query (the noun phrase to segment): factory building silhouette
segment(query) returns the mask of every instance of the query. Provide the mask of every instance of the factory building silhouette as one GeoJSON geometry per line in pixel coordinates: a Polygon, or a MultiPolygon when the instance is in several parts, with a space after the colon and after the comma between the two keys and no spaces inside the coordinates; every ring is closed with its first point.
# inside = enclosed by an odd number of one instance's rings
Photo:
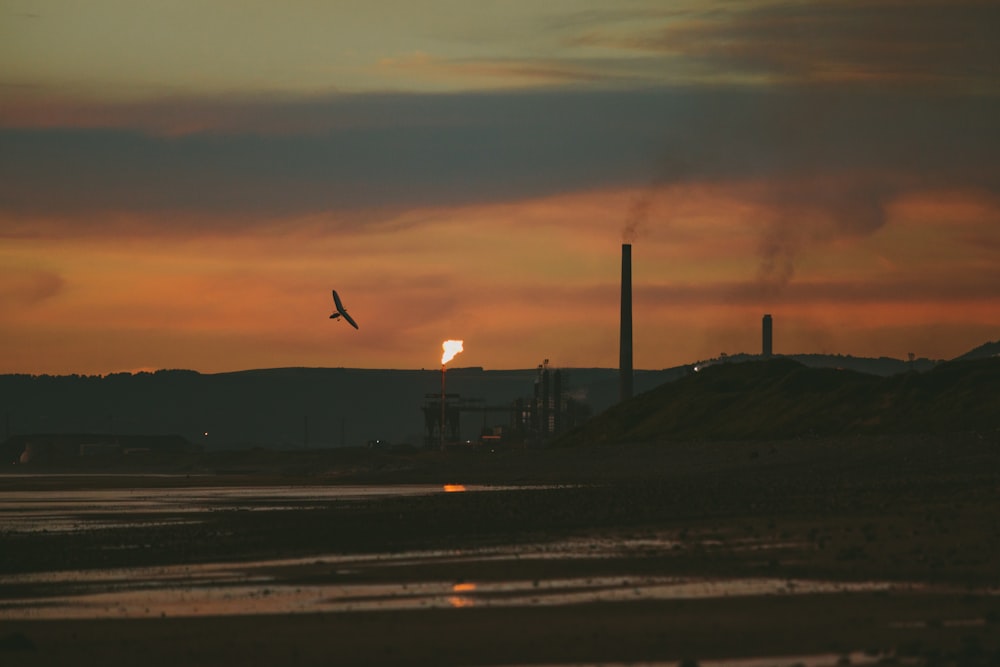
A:
{"type": "Polygon", "coordinates": [[[508,405],[488,405],[480,398],[463,397],[457,393],[444,394],[444,410],[441,403],[442,397],[439,393],[425,393],[426,401],[422,407],[424,418],[424,445],[431,448],[442,441],[452,446],[512,444],[536,446],[586,421],[593,414],[590,406],[567,395],[564,389],[562,370],[551,370],[548,359],[538,367],[532,396],[518,398],[508,405]],[[463,413],[483,420],[478,441],[465,441],[461,439],[463,413]],[[506,423],[489,425],[488,420],[490,414],[506,415],[506,423]]]}
{"type": "MultiPolygon", "coordinates": [[[[482,442],[501,441],[514,441],[524,443],[541,443],[585,421],[591,414],[589,407],[564,395],[562,384],[562,375],[559,370],[549,371],[547,358],[538,368],[539,374],[534,386],[534,397],[517,399],[512,406],[489,406],[479,399],[464,398],[458,394],[427,393],[422,408],[424,415],[424,445],[431,448],[437,442],[457,444],[461,442],[461,413],[481,413],[483,418],[482,442]],[[509,425],[489,427],[486,423],[488,413],[510,413],[509,425]]],[[[621,247],[621,280],[619,362],[619,402],[632,399],[634,391],[632,312],[632,279],[631,244],[623,243],[621,247]]]]}

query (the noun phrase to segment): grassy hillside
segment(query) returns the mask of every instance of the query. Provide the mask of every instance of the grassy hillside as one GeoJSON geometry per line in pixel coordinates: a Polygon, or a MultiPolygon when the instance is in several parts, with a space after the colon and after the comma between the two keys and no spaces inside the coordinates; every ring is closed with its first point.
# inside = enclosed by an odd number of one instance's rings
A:
{"type": "Polygon", "coordinates": [[[757,439],[825,435],[976,431],[989,432],[1000,430],[1000,358],[947,362],[923,373],[907,373],[886,377],[830,368],[811,368],[790,359],[777,358],[768,360],[714,365],[614,406],[560,440],[558,445],[628,442],[648,442],[666,439],[757,439]]]}

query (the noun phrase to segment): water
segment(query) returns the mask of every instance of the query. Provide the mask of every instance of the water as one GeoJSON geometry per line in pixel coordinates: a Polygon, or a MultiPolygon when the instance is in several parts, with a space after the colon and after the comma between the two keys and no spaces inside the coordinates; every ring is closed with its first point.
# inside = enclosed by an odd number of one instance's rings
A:
{"type": "Polygon", "coordinates": [[[247,486],[214,486],[143,488],[8,491],[0,489],[0,533],[33,532],[71,532],[136,526],[137,515],[171,515],[159,522],[143,520],[142,526],[197,522],[197,514],[216,511],[275,511],[304,509],[326,505],[333,501],[349,501],[378,496],[412,496],[454,492],[480,492],[517,487],[448,484],[443,485],[334,486],[330,485],[247,486]]]}
{"type": "MultiPolygon", "coordinates": [[[[393,572],[402,566],[454,565],[486,560],[574,558],[600,560],[651,548],[651,540],[621,541],[566,540],[553,543],[447,551],[418,551],[389,554],[331,555],[296,559],[34,573],[0,576],[0,619],[135,618],[174,616],[203,616],[488,607],[533,607],[601,602],[679,599],[700,599],[744,596],[826,594],[923,589],[923,585],[872,581],[849,582],[772,578],[715,578],[656,576],[603,576],[554,578],[542,580],[440,581],[394,581],[393,572]],[[377,582],[290,584],[287,579],[301,580],[302,571],[325,573],[323,579],[347,578],[361,569],[377,582]],[[18,597],[10,592],[28,588],[35,594],[18,597]]],[[[669,549],[669,540],[657,546],[669,549]]]]}
{"type": "MultiPolygon", "coordinates": [[[[362,554],[337,554],[278,560],[63,571],[0,575],[0,619],[136,618],[174,616],[206,616],[448,608],[535,607],[602,602],[871,592],[876,591],[931,591],[925,584],[876,581],[844,582],[766,577],[740,578],[656,576],[574,576],[529,580],[517,578],[484,581],[404,580],[403,568],[417,566],[440,573],[479,562],[496,561],[592,560],[594,572],[600,572],[599,562],[615,558],[639,559],[684,546],[664,535],[635,539],[566,539],[541,543],[463,549],[362,554]]],[[[213,511],[284,511],[377,496],[419,495],[452,492],[482,492],[519,487],[412,485],[374,486],[292,486],[222,485],[187,487],[8,491],[0,490],[0,535],[40,531],[80,531],[195,522],[213,511]]],[[[758,538],[726,539],[724,544],[707,535],[696,547],[762,551],[800,547],[794,543],[758,538]]]]}

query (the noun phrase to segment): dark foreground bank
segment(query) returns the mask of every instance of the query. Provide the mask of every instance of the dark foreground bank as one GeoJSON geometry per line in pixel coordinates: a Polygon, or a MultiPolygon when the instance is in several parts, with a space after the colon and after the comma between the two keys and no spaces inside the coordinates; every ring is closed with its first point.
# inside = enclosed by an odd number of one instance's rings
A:
{"type": "Polygon", "coordinates": [[[188,460],[180,476],[0,477],[0,491],[82,488],[173,486],[418,483],[540,485],[544,488],[321,502],[274,512],[216,511],[193,522],[169,522],[165,516],[136,513],[129,528],[76,532],[4,532],[0,568],[0,662],[6,665],[99,664],[565,664],[768,657],[778,664],[793,664],[796,656],[860,657],[917,664],[998,664],[1000,655],[1000,446],[995,438],[967,434],[945,437],[891,437],[727,443],[688,443],[540,451],[415,453],[404,456],[357,454],[336,463],[306,452],[299,461],[254,451],[210,468],[188,460]],[[148,619],[34,620],[10,611],[10,600],[41,599],[67,591],[16,579],[25,573],[219,562],[246,562],[280,558],[316,559],[270,573],[278,583],[299,585],[428,582],[545,582],[570,579],[672,577],[722,581],[771,579],[893,584],[878,590],[816,595],[749,595],[504,607],[470,604],[460,608],[148,619]],[[321,565],[328,554],[369,554],[471,549],[490,545],[534,545],[518,558],[339,569],[321,565]],[[653,545],[610,557],[565,559],[539,555],[537,545],[570,538],[653,545]]]}

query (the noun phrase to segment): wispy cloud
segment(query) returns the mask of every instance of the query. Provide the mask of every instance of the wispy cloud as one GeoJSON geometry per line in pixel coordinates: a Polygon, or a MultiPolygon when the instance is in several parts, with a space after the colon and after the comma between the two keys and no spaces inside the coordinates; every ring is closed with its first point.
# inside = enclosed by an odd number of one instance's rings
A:
{"type": "Polygon", "coordinates": [[[577,45],[656,53],[672,57],[676,66],[700,73],[706,80],[776,84],[888,84],[921,88],[997,93],[1000,70],[1000,8],[995,3],[979,0],[902,2],[895,0],[866,2],[748,3],[721,10],[687,13],[653,27],[626,32],[593,27],[575,38],[577,45]]]}
{"type": "Polygon", "coordinates": [[[469,87],[482,90],[494,88],[511,89],[524,89],[599,82],[610,83],[621,80],[634,80],[634,77],[615,72],[609,68],[595,68],[584,62],[555,58],[546,59],[504,58],[450,58],[436,57],[424,52],[415,52],[401,56],[381,58],[372,69],[381,76],[431,81],[446,84],[451,88],[469,87]]]}
{"type": "Polygon", "coordinates": [[[985,275],[951,277],[933,274],[881,277],[877,282],[826,278],[821,281],[807,279],[790,284],[786,289],[763,295],[755,283],[744,281],[724,281],[700,284],[647,285],[637,289],[636,300],[645,300],[651,303],[668,303],[690,307],[710,308],[722,304],[745,304],[756,305],[764,301],[776,307],[803,306],[824,306],[838,309],[848,306],[887,304],[922,304],[939,301],[971,305],[994,303],[1000,299],[1000,270],[992,270],[985,275]]]}

